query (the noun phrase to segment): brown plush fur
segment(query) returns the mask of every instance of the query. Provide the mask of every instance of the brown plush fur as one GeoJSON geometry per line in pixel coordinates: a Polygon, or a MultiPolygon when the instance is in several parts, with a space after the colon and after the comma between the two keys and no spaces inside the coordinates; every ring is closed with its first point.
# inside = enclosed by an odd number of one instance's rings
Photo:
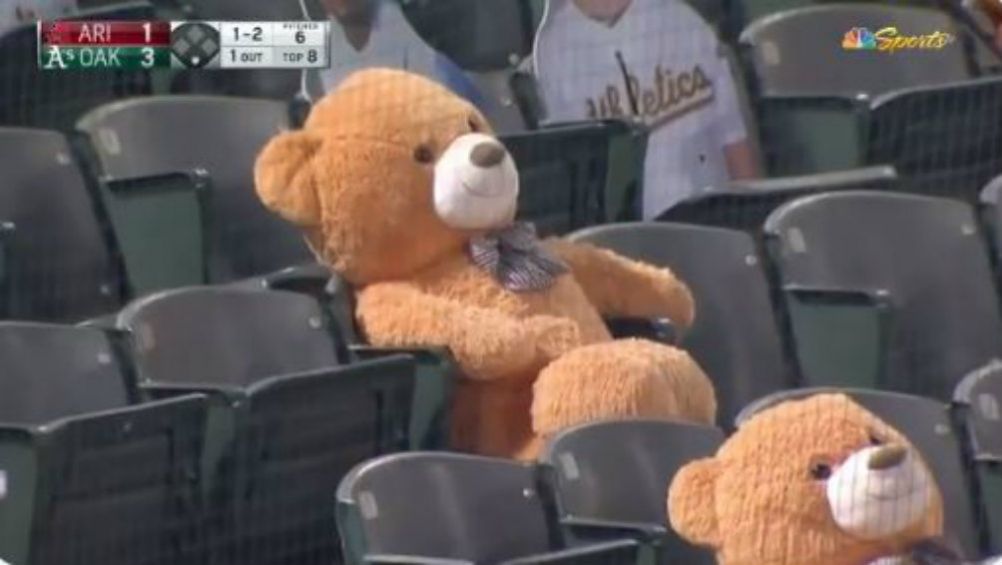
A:
{"type": "Polygon", "coordinates": [[[315,107],[302,131],[279,134],[264,150],[256,166],[257,191],[265,205],[303,228],[317,255],[358,288],[356,316],[369,342],[379,346],[448,346],[467,377],[459,384],[454,406],[454,447],[484,454],[530,458],[538,450],[540,438],[568,425],[599,418],[639,416],[688,419],[710,424],[715,419],[716,403],[711,383],[684,351],[640,341],[612,341],[601,315],[666,316],[683,326],[692,322],[695,307],[688,289],[667,270],[640,264],[597,248],[556,240],[547,243],[572,269],[545,292],[511,293],[470,262],[465,245],[474,234],[449,228],[436,215],[432,201],[433,165],[415,161],[415,150],[423,144],[437,158],[453,139],[472,131],[491,133],[490,126],[474,107],[427,79],[400,71],[370,70],[357,73],[315,107]]]}
{"type": "Polygon", "coordinates": [[[904,436],[843,395],[824,394],[799,401],[787,402],[758,414],[742,426],[720,449],[715,457],[689,463],[675,476],[668,494],[668,512],[673,528],[692,542],[715,548],[719,565],[864,565],[878,558],[903,553],[907,545],[942,534],[942,500],[937,496],[927,517],[894,539],[863,541],[843,532],[832,518],[823,486],[808,473],[812,462],[821,461],[835,465],[856,450],[869,446],[872,437],[911,448],[904,436]]]}

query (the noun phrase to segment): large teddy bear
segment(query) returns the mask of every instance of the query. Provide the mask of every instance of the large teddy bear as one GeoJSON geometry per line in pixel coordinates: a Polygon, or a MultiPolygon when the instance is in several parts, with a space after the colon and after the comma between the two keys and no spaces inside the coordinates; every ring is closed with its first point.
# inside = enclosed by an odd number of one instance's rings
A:
{"type": "Polygon", "coordinates": [[[673,480],[668,493],[668,514],[672,528],[689,541],[715,549],[719,565],[903,565],[918,555],[923,563],[961,563],[942,548],[943,504],[938,487],[918,452],[901,434],[842,394],[821,394],[801,400],[785,402],[751,417],[719,450],[715,457],[695,461],[682,468],[673,480]]]}
{"type": "Polygon", "coordinates": [[[519,183],[516,165],[483,116],[473,106],[431,81],[403,71],[372,69],[358,72],[314,106],[302,130],[280,133],[265,147],[256,164],[256,190],[267,207],[302,228],[314,253],[356,288],[358,326],[372,345],[397,347],[447,346],[464,373],[454,398],[452,439],[454,448],[488,455],[527,458],[535,456],[543,439],[566,426],[595,419],[631,417],[672,418],[712,424],[717,406],[711,382],[684,351],[645,340],[612,340],[602,316],[666,317],[682,328],[691,323],[695,310],[689,290],[670,271],[638,263],[604,250],[561,240],[538,242],[530,225],[514,222],[519,183]]]}

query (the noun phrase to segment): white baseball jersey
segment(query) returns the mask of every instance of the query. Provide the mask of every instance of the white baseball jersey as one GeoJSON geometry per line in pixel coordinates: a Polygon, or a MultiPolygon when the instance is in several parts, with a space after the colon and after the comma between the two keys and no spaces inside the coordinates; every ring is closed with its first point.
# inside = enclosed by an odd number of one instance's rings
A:
{"type": "Polygon", "coordinates": [[[643,206],[645,218],[652,218],[685,197],[726,182],[729,178],[723,147],[746,139],[746,129],[736,95],[734,80],[714,29],[682,0],[634,0],[612,26],[588,18],[572,0],[549,0],[547,11],[536,37],[534,64],[547,112],[547,122],[638,116],[651,129],[645,165],[643,206]],[[633,96],[627,90],[627,75],[633,96]]]}

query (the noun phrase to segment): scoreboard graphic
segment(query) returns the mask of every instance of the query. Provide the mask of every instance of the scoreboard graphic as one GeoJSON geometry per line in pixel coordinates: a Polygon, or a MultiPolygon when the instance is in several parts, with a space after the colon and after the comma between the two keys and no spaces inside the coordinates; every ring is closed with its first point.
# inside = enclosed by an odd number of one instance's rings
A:
{"type": "Polygon", "coordinates": [[[38,23],[38,64],[42,70],[76,70],[99,69],[135,70],[176,69],[296,69],[327,68],[330,64],[330,21],[268,22],[63,21],[38,23]]]}

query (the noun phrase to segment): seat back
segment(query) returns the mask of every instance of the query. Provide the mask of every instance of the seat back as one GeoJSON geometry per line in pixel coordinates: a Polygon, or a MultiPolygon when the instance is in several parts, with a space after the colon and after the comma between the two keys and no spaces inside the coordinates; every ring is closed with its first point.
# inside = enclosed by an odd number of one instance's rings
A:
{"type": "Polygon", "coordinates": [[[358,520],[364,554],[411,555],[431,558],[454,559],[477,563],[495,563],[552,549],[550,537],[554,532],[555,515],[534,467],[511,461],[449,453],[411,453],[384,457],[359,465],[343,480],[338,490],[339,528],[345,537],[351,520],[358,520]]]}
{"type": "Polygon", "coordinates": [[[822,393],[841,392],[847,394],[862,406],[902,433],[919,451],[931,469],[942,494],[945,507],[944,525],[946,536],[960,547],[967,558],[974,558],[980,555],[974,508],[969,484],[966,478],[961,443],[952,424],[949,413],[944,403],[921,397],[896,393],[859,389],[809,388],[779,392],[749,405],[738,417],[738,426],[758,412],[787,400],[795,400],[822,393]]]}
{"type": "Polygon", "coordinates": [[[542,235],[561,234],[601,222],[605,219],[607,177],[609,166],[609,144],[612,136],[627,129],[625,124],[609,122],[570,125],[502,136],[502,140],[512,154],[520,175],[519,213],[521,218],[534,222],[542,235]]]}
{"type": "Polygon", "coordinates": [[[726,426],[744,405],[757,398],[792,385],[793,379],[786,365],[766,279],[752,237],[737,231],[677,224],[615,224],[597,227],[572,234],[572,239],[605,247],[631,258],[670,269],[690,287],[696,303],[696,319],[694,325],[680,343],[708,373],[717,391],[720,421],[726,426]]]}
{"type": "Polygon", "coordinates": [[[946,14],[926,8],[865,3],[845,3],[808,6],[774,14],[754,22],[741,33],[740,41],[745,48],[761,93],[765,95],[835,95],[853,97],[863,94],[872,96],[902,88],[927,84],[938,84],[966,79],[972,76],[958,30],[946,14]],[[898,49],[891,53],[879,51],[882,37],[892,37],[884,29],[897,28],[898,37],[948,33],[955,38],[937,49],[898,49]],[[825,72],[815,72],[824,67],[825,72]]]}
{"type": "Polygon", "coordinates": [[[865,162],[869,164],[888,163],[896,168],[909,190],[957,198],[975,203],[980,189],[1002,170],[1002,128],[996,127],[1002,120],[1002,75],[936,86],[923,86],[895,92],[874,99],[871,104],[867,131],[863,134],[866,141],[865,162]]]}
{"type": "Polygon", "coordinates": [[[210,277],[215,281],[236,280],[309,260],[309,253],[297,229],[269,212],[260,202],[254,190],[253,169],[257,155],[270,138],[288,126],[287,105],[275,101],[218,97],[174,96],[133,99],[97,108],[79,121],[78,128],[88,135],[104,173],[116,178],[205,169],[211,177],[209,222],[210,277]]]}
{"type": "Polygon", "coordinates": [[[4,171],[0,185],[0,216],[15,225],[15,230],[8,243],[6,269],[8,273],[6,295],[3,300],[7,318],[55,321],[76,321],[112,310],[121,305],[124,281],[119,266],[115,261],[84,177],[64,137],[55,131],[11,128],[0,128],[0,170],[4,171]]]}
{"type": "Polygon", "coordinates": [[[1002,552],[1002,407],[1002,362],[995,360],[984,367],[972,372],[958,385],[954,398],[955,413],[959,427],[963,430],[968,458],[972,465],[972,475],[977,484],[983,528],[988,548],[993,556],[1002,552]]]}
{"type": "Polygon", "coordinates": [[[407,449],[415,380],[413,358],[399,355],[340,367],[326,373],[273,380],[251,388],[246,422],[249,433],[244,439],[244,457],[240,466],[247,475],[237,483],[246,485],[246,496],[238,499],[238,529],[236,563],[326,565],[340,562],[339,541],[331,499],[340,481],[353,467],[370,458],[407,449]]]}
{"type": "Polygon", "coordinates": [[[806,197],[780,207],[768,218],[765,228],[780,284],[827,290],[887,293],[890,307],[889,334],[882,388],[948,400],[959,378],[998,355],[1002,344],[1002,322],[986,250],[970,206],[953,200],[869,191],[832,193],[806,197]]]}
{"type": "MultiPolygon", "coordinates": [[[[126,72],[98,69],[51,71],[39,69],[38,34],[36,25],[32,23],[17,27],[0,36],[0,125],[41,127],[64,130],[70,129],[78,117],[95,106],[125,97],[151,94],[152,89],[151,73],[137,70],[126,72]]],[[[155,9],[149,1],[123,1],[111,6],[78,12],[59,19],[107,21],[112,20],[153,20],[157,18],[155,9]]]]}
{"type": "Polygon", "coordinates": [[[679,222],[701,224],[741,230],[753,233],[760,231],[768,215],[781,205],[800,197],[818,193],[852,190],[893,190],[897,188],[897,174],[892,166],[874,166],[840,171],[753,180],[735,181],[727,185],[689,198],[678,203],[659,216],[658,221],[679,222]]]}
{"type": "Polygon", "coordinates": [[[27,426],[43,424],[57,419],[125,407],[134,399],[135,391],[118,360],[112,343],[104,332],[96,329],[34,323],[0,322],[0,387],[0,422],[27,426]]]}
{"type": "Polygon", "coordinates": [[[0,510],[0,533],[4,546],[4,558],[16,563],[34,563],[45,565],[98,562],[113,565],[166,565],[183,562],[204,562],[199,540],[198,467],[203,439],[206,411],[204,397],[188,397],[86,414],[48,422],[44,427],[0,429],[0,454],[9,487],[0,510]]]}
{"type": "MultiPolygon", "coordinates": [[[[712,456],[725,439],[722,431],[716,428],[661,421],[612,421],[587,424],[563,431],[550,441],[541,459],[554,468],[561,511],[567,518],[626,523],[640,523],[660,527],[667,524],[665,493],[675,474],[683,465],[695,459],[712,456]]],[[[691,546],[672,533],[662,543],[661,552],[673,562],[708,565],[714,563],[712,553],[691,546]]]]}
{"type": "Polygon", "coordinates": [[[195,287],[158,293],[132,303],[120,313],[117,324],[133,334],[136,363],[143,381],[216,387],[245,387],[266,378],[336,366],[338,362],[334,345],[326,329],[325,315],[316,301],[307,296],[289,292],[270,292],[228,288],[195,287]]]}

